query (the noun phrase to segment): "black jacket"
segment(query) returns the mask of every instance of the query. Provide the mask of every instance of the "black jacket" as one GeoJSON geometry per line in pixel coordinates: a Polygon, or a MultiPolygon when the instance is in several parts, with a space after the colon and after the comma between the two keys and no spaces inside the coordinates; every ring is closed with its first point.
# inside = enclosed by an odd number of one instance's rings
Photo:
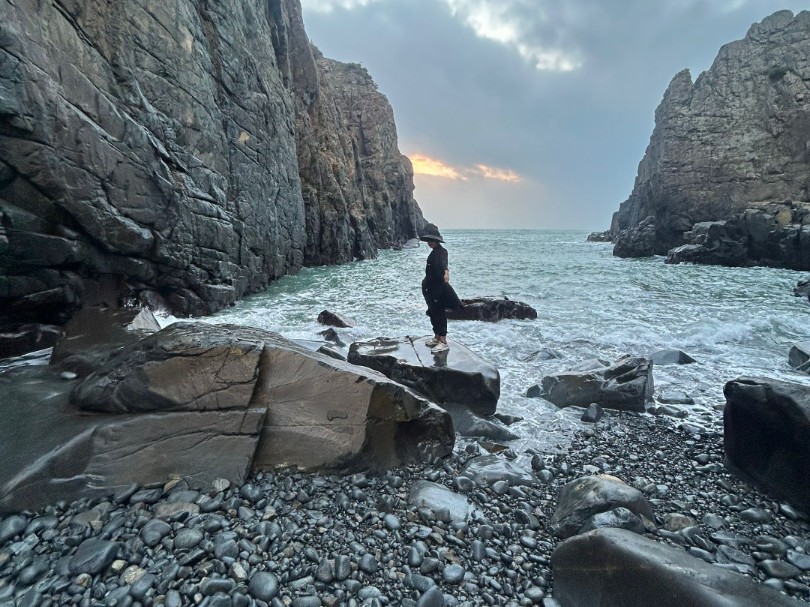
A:
{"type": "Polygon", "coordinates": [[[431,251],[426,264],[425,277],[422,282],[422,291],[429,308],[433,307],[447,309],[457,309],[463,306],[454,290],[449,284],[444,282],[444,274],[448,267],[448,251],[439,245],[431,251]]]}

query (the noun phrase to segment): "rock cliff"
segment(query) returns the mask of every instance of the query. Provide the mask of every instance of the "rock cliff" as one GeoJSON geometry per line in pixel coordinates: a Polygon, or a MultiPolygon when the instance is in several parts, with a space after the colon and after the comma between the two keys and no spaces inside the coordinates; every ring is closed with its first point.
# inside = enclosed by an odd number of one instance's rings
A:
{"type": "MultiPolygon", "coordinates": [[[[751,27],[744,39],[723,46],[710,69],[700,75],[694,83],[687,69],[675,75],[655,113],[656,124],[648,148],[640,164],[632,193],[614,215],[610,232],[616,247],[614,253],[621,256],[665,255],[669,249],[684,244],[684,236],[696,223],[732,219],[748,211],[787,201],[804,204],[810,197],[810,12],[779,11],[751,27]]],[[[790,228],[799,239],[803,224],[790,228]]],[[[791,257],[804,257],[793,252],[791,257]]],[[[803,246],[810,247],[810,238],[803,246]]],[[[777,261],[775,265],[790,265],[777,261]]]]}
{"type": "Polygon", "coordinates": [[[299,0],[182,0],[169,4],[152,0],[57,0],[52,3],[24,0],[0,6],[0,330],[22,322],[62,323],[84,303],[127,296],[162,300],[177,314],[207,314],[306,264],[337,263],[374,256],[378,248],[395,246],[416,235],[424,220],[413,196],[411,163],[399,153],[392,110],[363,67],[330,61],[311,46],[304,30],[299,0]]]}

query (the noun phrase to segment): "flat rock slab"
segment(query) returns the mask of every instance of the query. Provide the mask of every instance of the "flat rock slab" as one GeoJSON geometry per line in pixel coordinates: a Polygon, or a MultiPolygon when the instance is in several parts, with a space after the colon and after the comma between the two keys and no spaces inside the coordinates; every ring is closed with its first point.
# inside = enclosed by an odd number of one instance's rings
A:
{"type": "Polygon", "coordinates": [[[707,563],[688,554],[684,550],[654,541],[629,531],[617,529],[600,529],[569,539],[558,545],[551,558],[552,571],[554,582],[554,598],[564,607],[595,607],[599,606],[646,607],[748,607],[798,607],[805,604],[741,575],[707,563]]]}
{"type": "Polygon", "coordinates": [[[447,311],[447,319],[452,320],[470,320],[490,322],[495,322],[506,319],[537,319],[537,311],[526,303],[512,300],[506,297],[481,297],[470,299],[461,299],[462,307],[447,311]]]}
{"type": "Polygon", "coordinates": [[[477,414],[487,416],[495,413],[500,391],[500,375],[495,367],[461,344],[448,339],[449,350],[434,356],[425,344],[426,337],[414,338],[406,337],[401,339],[379,338],[370,341],[353,343],[349,349],[348,362],[371,368],[438,404],[451,403],[465,405],[477,414]]]}
{"type": "Polygon", "coordinates": [[[752,480],[777,498],[789,501],[798,509],[810,513],[810,386],[763,378],[739,378],[725,384],[724,391],[727,403],[724,412],[724,446],[727,467],[745,478],[752,480]]]}
{"type": "Polygon", "coordinates": [[[13,369],[0,375],[0,413],[5,421],[0,427],[0,442],[5,452],[0,461],[0,512],[28,510],[56,501],[107,495],[127,488],[182,477],[194,488],[207,488],[218,478],[241,483],[252,469],[282,466],[344,470],[354,467],[384,468],[424,458],[440,457],[452,451],[455,436],[450,414],[379,373],[308,351],[274,333],[237,326],[199,323],[177,323],[142,340],[124,347],[84,380],[64,381],[55,367],[13,369]]]}

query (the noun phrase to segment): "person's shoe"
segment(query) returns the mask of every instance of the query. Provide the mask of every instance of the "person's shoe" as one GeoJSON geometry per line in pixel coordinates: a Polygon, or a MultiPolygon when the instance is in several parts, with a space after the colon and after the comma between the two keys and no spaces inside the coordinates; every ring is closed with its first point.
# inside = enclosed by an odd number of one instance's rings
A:
{"type": "Polygon", "coordinates": [[[424,342],[427,347],[432,348],[434,347],[440,343],[440,341],[434,337],[428,339],[424,342]]]}
{"type": "Polygon", "coordinates": [[[439,342],[438,344],[431,348],[431,352],[432,354],[436,354],[448,351],[449,350],[449,346],[448,344],[443,342],[439,342]]]}

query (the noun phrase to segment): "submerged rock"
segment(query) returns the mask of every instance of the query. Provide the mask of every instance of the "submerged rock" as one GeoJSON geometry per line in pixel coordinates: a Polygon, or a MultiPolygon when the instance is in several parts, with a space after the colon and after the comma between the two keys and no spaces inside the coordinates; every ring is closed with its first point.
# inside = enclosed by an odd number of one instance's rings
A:
{"type": "Polygon", "coordinates": [[[461,299],[462,307],[457,309],[447,311],[447,319],[452,320],[473,320],[491,322],[495,322],[505,319],[537,319],[537,311],[526,303],[511,300],[506,297],[482,297],[470,299],[461,299]]]}
{"type": "Polygon", "coordinates": [[[317,320],[320,324],[340,328],[350,328],[354,327],[356,323],[352,320],[327,310],[323,310],[318,316],[317,320]]]}
{"type": "Polygon", "coordinates": [[[500,392],[500,375],[496,368],[458,342],[448,340],[449,350],[434,356],[424,342],[426,338],[405,337],[401,339],[381,338],[366,342],[353,343],[349,349],[348,362],[374,369],[397,382],[438,404],[451,403],[463,405],[480,415],[488,416],[495,412],[500,392]]]}
{"type": "Polygon", "coordinates": [[[696,363],[695,359],[682,351],[673,349],[666,349],[657,351],[649,355],[649,359],[656,365],[687,364],[696,363]]]}
{"type": "Polygon", "coordinates": [[[741,575],[707,563],[688,554],[684,550],[650,540],[643,536],[622,529],[601,529],[574,537],[558,545],[551,558],[554,581],[554,596],[564,607],[591,607],[595,605],[620,605],[624,607],[728,607],[732,605],[736,607],[799,607],[802,603],[741,575]],[[599,597],[599,602],[594,604],[594,597],[599,597]]]}
{"type": "Polygon", "coordinates": [[[724,390],[727,403],[724,412],[724,445],[727,466],[745,478],[750,478],[776,497],[787,500],[799,509],[810,514],[810,386],[760,378],[740,378],[726,383],[724,390]]]}

